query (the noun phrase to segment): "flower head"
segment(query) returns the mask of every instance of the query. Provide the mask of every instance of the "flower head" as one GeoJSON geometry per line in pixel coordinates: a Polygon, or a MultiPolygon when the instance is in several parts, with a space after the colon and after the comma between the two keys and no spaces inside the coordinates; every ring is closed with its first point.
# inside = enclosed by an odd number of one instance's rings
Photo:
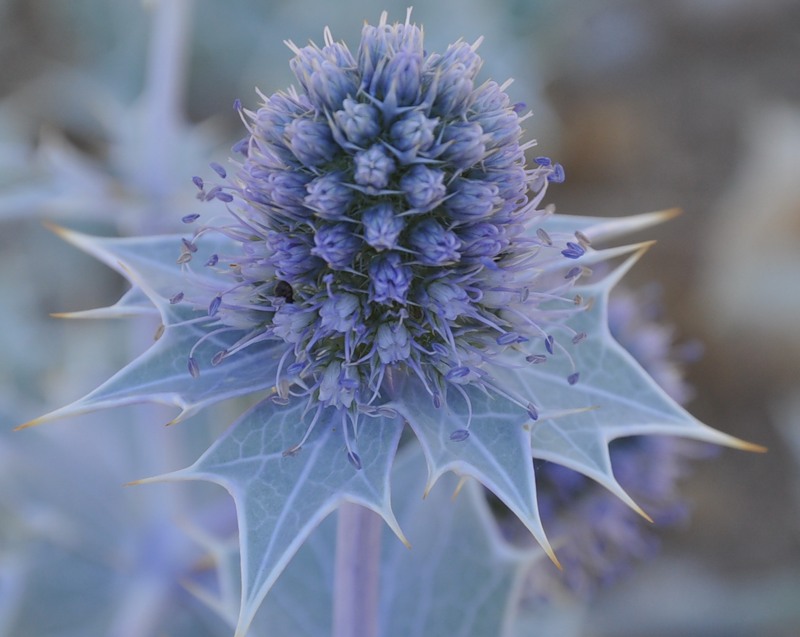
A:
{"type": "Polygon", "coordinates": [[[579,257],[580,240],[570,235],[542,243],[534,229],[548,214],[537,208],[549,179],[561,168],[549,161],[525,168],[520,111],[497,82],[475,83],[481,63],[476,44],[456,43],[442,53],[424,53],[422,30],[409,22],[389,26],[384,15],[377,26],[365,25],[356,56],[325,32],[325,46],[292,47],[295,57],[290,64],[301,87],[268,97],[256,112],[242,110],[250,135],[241,159],[220,191],[229,195],[237,223],[224,231],[241,242],[242,250],[274,273],[270,281],[236,267],[234,284],[217,294],[228,311],[220,321],[236,309],[260,308],[262,320],[243,339],[285,341],[292,369],[302,368],[302,391],[319,404],[357,409],[390,397],[382,383],[389,368],[420,378],[433,401],[446,394],[446,385],[469,382],[490,389],[489,369],[509,347],[552,351],[552,328],[567,314],[581,310],[566,293],[564,278],[543,273],[572,266],[569,259],[579,257]],[[334,369],[352,371],[345,401],[335,396],[334,369]],[[292,286],[292,306],[262,291],[282,281],[292,286]]]}
{"type": "MultiPolygon", "coordinates": [[[[560,556],[565,566],[564,573],[534,573],[532,587],[536,594],[553,595],[562,584],[576,595],[589,595],[599,586],[614,581],[628,571],[632,560],[650,557],[658,548],[658,538],[639,516],[615,496],[579,473],[554,463],[545,463],[538,466],[540,511],[549,534],[565,544],[560,556]]],[[[708,446],[670,437],[631,437],[613,443],[611,452],[615,473],[623,487],[645,507],[655,523],[660,527],[682,523],[688,517],[688,507],[678,490],[679,482],[689,471],[690,461],[707,455],[708,446]]],[[[609,326],[614,336],[676,401],[685,403],[691,392],[684,378],[683,364],[689,361],[696,347],[674,346],[671,326],[660,322],[656,303],[641,291],[638,297],[629,290],[616,290],[609,305],[609,326]]]]}

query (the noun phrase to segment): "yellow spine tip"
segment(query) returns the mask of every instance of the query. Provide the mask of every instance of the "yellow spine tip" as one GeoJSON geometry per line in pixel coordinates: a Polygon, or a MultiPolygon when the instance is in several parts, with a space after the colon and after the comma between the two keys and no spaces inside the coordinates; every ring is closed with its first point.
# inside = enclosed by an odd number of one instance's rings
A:
{"type": "Polygon", "coordinates": [[[64,236],[71,232],[64,227],[46,220],[42,221],[42,225],[47,229],[52,232],[60,236],[64,236]]]}
{"type": "Polygon", "coordinates": [[[560,571],[564,571],[563,567],[552,548],[548,546],[545,546],[544,549],[548,557],[551,561],[556,567],[560,571]]]}
{"type": "Polygon", "coordinates": [[[13,431],[20,431],[32,427],[36,426],[45,421],[41,418],[36,418],[14,427],[13,431]]]}
{"type": "Polygon", "coordinates": [[[467,480],[467,476],[462,476],[459,481],[451,497],[451,501],[455,501],[461,491],[467,480]]]}
{"type": "Polygon", "coordinates": [[[769,450],[767,447],[757,444],[737,439],[732,446],[737,449],[744,451],[758,453],[765,453],[769,450]]]}
{"type": "Polygon", "coordinates": [[[633,508],[633,509],[636,513],[644,519],[651,524],[654,524],[654,520],[642,509],[637,505],[636,504],[633,508]]]}
{"type": "Polygon", "coordinates": [[[676,207],[671,208],[667,209],[657,212],[662,217],[664,221],[670,220],[683,214],[683,209],[676,207]]]}

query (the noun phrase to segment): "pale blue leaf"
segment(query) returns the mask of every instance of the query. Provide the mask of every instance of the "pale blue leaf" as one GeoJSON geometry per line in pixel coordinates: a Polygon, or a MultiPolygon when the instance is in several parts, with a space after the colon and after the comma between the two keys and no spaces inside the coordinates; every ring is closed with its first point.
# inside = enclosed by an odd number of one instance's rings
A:
{"type": "Polygon", "coordinates": [[[277,343],[261,343],[251,346],[245,355],[226,357],[218,365],[212,365],[211,360],[215,354],[232,346],[240,336],[236,333],[223,332],[209,336],[209,329],[196,322],[179,325],[167,325],[153,346],[97,388],[79,400],[42,416],[21,426],[26,427],[61,418],[82,414],[99,409],[143,402],[152,402],[175,406],[182,411],[171,422],[177,422],[209,405],[234,397],[245,395],[272,387],[282,349],[277,343]],[[189,354],[201,338],[205,339],[195,350],[194,356],[199,366],[199,373],[196,378],[188,370],[189,354]]]}
{"type": "MultiPolygon", "coordinates": [[[[385,530],[381,553],[380,607],[381,634],[388,637],[403,636],[451,635],[465,637],[479,637],[504,634],[514,624],[522,575],[532,567],[553,568],[540,549],[519,550],[509,545],[501,536],[480,486],[469,480],[459,491],[457,477],[445,475],[429,495],[423,499],[425,484],[425,459],[418,445],[412,442],[399,453],[392,471],[393,508],[410,540],[410,549],[385,530]]],[[[293,558],[265,599],[249,632],[252,636],[283,637],[327,637],[331,633],[334,577],[333,566],[337,528],[335,515],[327,518],[314,530],[293,558]]],[[[237,544],[200,535],[200,539],[216,562],[220,590],[215,593],[192,587],[194,592],[234,627],[239,607],[239,556],[237,544]]]]}
{"type": "Polygon", "coordinates": [[[608,328],[608,299],[611,289],[644,252],[640,249],[596,284],[574,288],[588,303],[585,309],[572,315],[556,342],[564,341],[563,350],[548,358],[546,363],[534,365],[526,363],[522,356],[513,357],[510,368],[496,370],[495,375],[501,384],[540,407],[543,417],[529,424],[532,456],[569,467],[601,483],[637,511],[643,513],[621,488],[614,477],[607,444],[617,438],[636,435],[659,434],[687,437],[722,445],[754,450],[761,449],[702,424],[682,408],[660,388],[627,351],[614,340],[608,328]],[[571,342],[570,335],[584,332],[587,336],[576,345],[571,342]],[[569,377],[576,372],[581,375],[575,384],[569,383],[569,377]]]}
{"type": "Polygon", "coordinates": [[[342,414],[331,408],[322,411],[311,432],[299,451],[286,453],[302,440],[314,416],[306,412],[306,402],[297,401],[285,407],[265,400],[247,413],[191,467],[151,480],[204,480],[218,483],[230,492],[236,503],[241,544],[242,598],[236,637],[243,637],[262,601],[290,560],[317,525],[343,501],[358,503],[378,513],[397,534],[402,537],[390,505],[389,478],[402,426],[399,418],[378,417],[366,419],[359,428],[357,451],[362,468],[358,470],[347,459],[348,450],[344,434],[342,414]]]}
{"type": "MultiPolygon", "coordinates": [[[[182,235],[164,235],[145,237],[108,238],[87,235],[58,227],[52,229],[62,238],[96,258],[121,274],[134,286],[139,285],[148,294],[155,305],[159,306],[179,292],[183,292],[188,296],[200,291],[200,296],[210,297],[209,289],[215,289],[219,284],[219,277],[214,275],[213,271],[204,269],[204,265],[210,256],[229,249],[234,245],[232,241],[217,233],[206,234],[196,245],[198,251],[191,256],[194,266],[190,277],[182,270],[177,261],[182,252],[182,235]]],[[[191,233],[187,233],[186,238],[191,239],[191,233]]]]}
{"type": "Polygon", "coordinates": [[[420,496],[424,487],[425,461],[416,444],[410,444],[398,458],[393,476],[395,509],[412,546],[409,550],[389,538],[384,542],[381,593],[382,634],[388,637],[425,637],[435,635],[466,637],[500,636],[506,633],[515,616],[522,573],[536,562],[538,568],[553,568],[540,549],[525,551],[514,549],[502,539],[479,483],[468,479],[454,498],[459,480],[452,474],[443,477],[424,500],[420,496]]]}
{"type": "MultiPolygon", "coordinates": [[[[171,304],[168,299],[178,291],[203,290],[214,278],[192,274],[188,277],[175,261],[181,246],[180,237],[170,235],[148,238],[99,238],[57,228],[60,235],[120,272],[130,280],[134,287],[111,307],[66,316],[99,316],[137,313],[146,314],[145,297],[160,315],[164,328],[157,333],[154,345],[96,389],[73,403],[26,423],[23,427],[104,408],[140,402],[154,402],[178,407],[181,411],[172,422],[181,420],[209,405],[237,396],[245,395],[272,387],[283,348],[275,342],[263,342],[250,346],[246,354],[226,357],[217,365],[211,363],[215,355],[234,346],[241,337],[241,332],[234,330],[215,330],[214,323],[195,320],[204,316],[185,304],[171,304]],[[190,354],[197,365],[194,376],[189,370],[190,354]]],[[[224,248],[227,240],[210,237],[196,253],[197,259],[206,259],[213,251],[224,248]]]]}
{"type": "Polygon", "coordinates": [[[420,441],[428,463],[428,476],[427,493],[442,475],[449,471],[476,478],[496,495],[517,515],[555,562],[555,557],[543,530],[537,507],[534,475],[530,446],[530,435],[525,425],[531,418],[519,406],[497,395],[489,396],[472,387],[463,388],[470,404],[454,391],[438,410],[432,407],[430,397],[421,384],[412,379],[405,386],[402,399],[389,405],[406,418],[420,441]],[[469,437],[465,440],[456,441],[451,439],[452,433],[469,429],[469,437]]]}
{"type": "Polygon", "coordinates": [[[572,234],[576,231],[580,231],[593,241],[601,241],[618,238],[662,223],[680,214],[680,209],[667,209],[667,210],[620,217],[598,217],[560,214],[554,214],[547,217],[540,223],[533,226],[544,228],[547,232],[554,233],[562,232],[572,234]]]}
{"type": "MultiPolygon", "coordinates": [[[[334,563],[337,521],[335,514],[324,519],[305,541],[289,563],[260,606],[247,635],[253,637],[329,637],[332,623],[334,563]]],[[[239,545],[237,539],[221,540],[194,531],[197,539],[206,548],[215,565],[216,585],[213,589],[188,582],[187,588],[214,611],[234,631],[238,622],[241,596],[241,574],[239,545]]]]}
{"type": "Polygon", "coordinates": [[[122,297],[111,306],[80,311],[59,313],[53,315],[59,318],[82,319],[100,319],[139,316],[159,316],[158,310],[147,295],[139,288],[134,286],[124,293],[122,297]]]}

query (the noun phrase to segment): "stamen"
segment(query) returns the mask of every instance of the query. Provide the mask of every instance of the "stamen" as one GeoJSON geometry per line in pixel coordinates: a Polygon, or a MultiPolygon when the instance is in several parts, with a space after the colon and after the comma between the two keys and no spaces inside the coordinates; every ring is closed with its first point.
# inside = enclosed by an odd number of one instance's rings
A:
{"type": "MultiPolygon", "coordinates": [[[[317,408],[315,413],[300,442],[286,450],[281,454],[285,457],[295,455],[302,447],[308,438],[317,423],[322,412],[322,408],[321,406],[317,408]]],[[[280,394],[276,394],[276,396],[280,396],[280,394]]],[[[286,400],[288,404],[288,398],[286,400]]]]}
{"type": "Polygon", "coordinates": [[[211,360],[212,366],[216,366],[220,364],[228,354],[227,350],[221,350],[214,355],[211,360]]]}
{"type": "Polygon", "coordinates": [[[566,248],[560,252],[565,257],[572,259],[577,259],[585,254],[585,249],[580,245],[576,243],[572,242],[566,242],[566,248]]]}
{"type": "Polygon", "coordinates": [[[574,372],[567,377],[568,383],[571,385],[575,385],[578,381],[580,376],[579,372],[574,372]]]}
{"type": "Polygon", "coordinates": [[[507,345],[512,343],[525,342],[520,340],[522,337],[518,334],[512,332],[508,332],[500,336],[495,339],[498,345],[507,345]]]}
{"type": "Polygon", "coordinates": [[[349,450],[347,453],[347,458],[350,463],[354,466],[356,470],[362,470],[362,465],[361,460],[359,456],[355,451],[349,450]]]}
{"type": "Polygon", "coordinates": [[[227,178],[227,173],[224,167],[219,164],[218,162],[212,162],[208,165],[223,179],[227,178]]]}
{"type": "Polygon", "coordinates": [[[544,245],[548,246],[552,246],[553,242],[549,234],[542,228],[537,228],[536,234],[539,239],[544,245]]]}
{"type": "Polygon", "coordinates": [[[222,301],[221,296],[218,295],[213,298],[209,306],[208,310],[208,314],[211,318],[216,315],[218,311],[222,301]]]}
{"type": "MultiPolygon", "coordinates": [[[[360,457],[350,439],[346,412],[342,411],[342,422],[341,424],[347,450],[347,457],[350,462],[355,468],[357,470],[361,470],[362,466],[360,457]]],[[[357,423],[353,421],[353,428],[356,429],[357,423]]]]}
{"type": "Polygon", "coordinates": [[[445,379],[451,382],[465,377],[469,375],[471,371],[469,367],[463,366],[454,367],[449,370],[445,376],[445,379]]]}

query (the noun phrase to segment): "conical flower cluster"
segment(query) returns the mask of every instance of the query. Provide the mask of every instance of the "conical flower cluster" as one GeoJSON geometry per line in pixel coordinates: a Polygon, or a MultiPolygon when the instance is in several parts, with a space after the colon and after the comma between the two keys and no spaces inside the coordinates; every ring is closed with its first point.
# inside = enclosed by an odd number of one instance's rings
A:
{"type": "MultiPolygon", "coordinates": [[[[449,391],[471,383],[500,392],[486,369],[509,347],[524,350],[535,365],[559,348],[550,328],[579,307],[566,293],[583,271],[573,261],[584,254],[588,240],[582,236],[552,237],[536,224],[549,214],[538,208],[548,183],[563,181],[563,168],[543,156],[526,169],[522,129],[524,104],[512,104],[503,87],[492,81],[476,84],[481,62],[474,45],[458,42],[439,55],[424,52],[422,30],[409,22],[388,25],[385,14],[377,26],[366,25],[355,56],[326,31],[324,47],[290,45],[296,55],[290,64],[301,87],[266,97],[257,112],[240,109],[250,134],[235,147],[241,157],[230,175],[219,165],[212,166],[225,182],[209,188],[197,177],[203,198],[226,201],[237,222],[220,230],[242,244],[240,254],[214,255],[211,266],[229,273],[233,281],[213,297],[208,314],[221,330],[240,329],[244,333],[235,351],[262,340],[281,340],[287,345],[275,384],[285,396],[299,390],[321,408],[332,406],[355,414],[387,396],[387,373],[412,373],[424,383],[432,405],[440,406],[449,391]]],[[[537,408],[526,398],[511,396],[536,419],[537,408]]],[[[190,360],[190,368],[196,375],[205,361],[190,360]]],[[[212,361],[217,363],[236,352],[220,351],[212,361]]],[[[206,299],[189,299],[204,307],[206,299]]]]}

